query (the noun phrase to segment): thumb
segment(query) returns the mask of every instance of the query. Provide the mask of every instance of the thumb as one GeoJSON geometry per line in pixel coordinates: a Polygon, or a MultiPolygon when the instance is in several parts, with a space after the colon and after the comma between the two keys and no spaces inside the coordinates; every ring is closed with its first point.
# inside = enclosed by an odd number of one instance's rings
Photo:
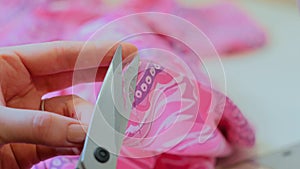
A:
{"type": "Polygon", "coordinates": [[[0,106],[0,122],[1,126],[0,131],[0,144],[15,143],[23,143],[40,144],[50,146],[66,147],[67,146],[78,146],[82,144],[85,138],[85,133],[87,126],[81,125],[79,121],[74,119],[57,114],[41,111],[18,109],[16,109],[0,106]]]}

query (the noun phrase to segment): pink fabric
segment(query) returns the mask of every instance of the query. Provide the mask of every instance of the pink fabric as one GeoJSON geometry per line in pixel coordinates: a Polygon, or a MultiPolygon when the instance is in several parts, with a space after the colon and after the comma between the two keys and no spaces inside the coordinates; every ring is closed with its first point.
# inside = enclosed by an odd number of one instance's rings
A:
{"type": "MultiPolygon", "coordinates": [[[[212,43],[216,49],[220,54],[228,54],[236,52],[246,51],[258,48],[262,46],[266,43],[266,39],[264,31],[257,25],[246,15],[239,9],[231,3],[223,2],[218,4],[204,7],[200,8],[201,9],[196,8],[178,7],[174,9],[171,13],[175,15],[183,18],[195,25],[198,29],[202,31],[212,43]]],[[[165,33],[170,34],[171,31],[174,34],[181,35],[180,40],[186,41],[191,40],[200,47],[206,44],[202,44],[197,38],[193,40],[194,32],[185,31],[187,27],[179,25],[183,23],[172,22],[168,19],[160,18],[150,18],[148,21],[152,28],[154,30],[159,33],[165,33]],[[169,24],[158,24],[166,22],[169,24]]],[[[169,43],[172,44],[173,49],[178,50],[186,54],[190,54],[192,52],[188,48],[170,38],[168,38],[169,43]]],[[[205,51],[205,47],[201,48],[205,51]]]]}
{"type": "MultiPolygon", "coordinates": [[[[159,11],[175,15],[183,18],[198,28],[203,34],[210,41],[221,56],[228,54],[256,49],[262,46],[266,43],[266,37],[264,31],[257,25],[245,14],[231,3],[225,2],[200,8],[192,8],[182,7],[178,5],[173,1],[169,0],[165,1],[156,0],[149,5],[144,5],[140,4],[149,1],[141,1],[134,3],[130,3],[123,5],[126,6],[111,13],[104,18],[100,18],[97,20],[83,25],[77,38],[84,40],[88,38],[100,28],[106,24],[128,14],[134,14],[138,12],[159,11]]],[[[143,38],[136,37],[125,41],[133,42],[140,41],[136,43],[139,46],[146,45],[142,48],[149,47],[149,44],[164,43],[175,52],[187,55],[191,55],[194,53],[186,46],[177,40],[161,35],[178,35],[181,41],[186,42],[188,41],[202,49],[203,56],[212,54],[207,48],[207,44],[206,40],[192,38],[197,32],[186,30],[186,25],[179,21],[174,19],[172,20],[168,17],[136,17],[125,25],[119,24],[118,27],[112,28],[114,31],[108,32],[109,35],[104,35],[110,38],[117,36],[114,33],[128,34],[130,32],[151,32],[159,39],[146,37],[147,42],[140,42],[143,38]]]]}
{"type": "Polygon", "coordinates": [[[0,35],[1,39],[0,46],[15,45],[41,42],[57,40],[69,40],[73,38],[81,24],[82,24],[94,18],[102,16],[106,10],[106,8],[102,7],[102,0],[90,0],[86,1],[74,0],[70,0],[32,1],[30,3],[25,0],[1,0],[0,3],[1,16],[6,16],[2,18],[0,16],[0,25],[1,23],[0,35]]]}
{"type": "MultiPolygon", "coordinates": [[[[165,59],[164,53],[156,53],[152,56],[142,56],[139,77],[134,106],[126,132],[126,136],[121,153],[124,157],[119,157],[118,168],[147,168],[151,169],[178,168],[197,168],[210,169],[215,167],[215,162],[217,158],[229,156],[235,147],[250,147],[254,145],[255,139],[254,133],[251,127],[240,111],[229,98],[211,88],[206,76],[200,69],[200,65],[192,59],[196,57],[188,48],[172,38],[161,35],[166,33],[177,34],[184,40],[188,41],[202,49],[203,54],[210,53],[202,41],[193,37],[193,32],[188,32],[177,23],[161,18],[138,17],[134,20],[124,22],[122,27],[116,26],[111,27],[109,32],[101,32],[95,35],[91,40],[104,39],[116,39],[135,32],[149,32],[153,33],[124,40],[133,43],[140,49],[158,48],[173,52],[185,62],[174,59],[165,59]],[[197,79],[185,76],[190,73],[185,68],[185,64],[189,65],[197,79]],[[129,155],[137,155],[141,157],[137,159],[125,157],[129,155]],[[213,113],[213,117],[206,122],[209,113],[213,113]],[[217,124],[219,114],[222,114],[221,122],[217,124]],[[216,102],[212,102],[213,96],[218,98],[216,102]],[[199,143],[199,138],[204,139],[208,139],[199,143]],[[213,135],[205,135],[212,130],[213,135]],[[200,136],[200,131],[204,131],[204,135],[200,136]],[[213,130],[216,126],[218,130],[213,130]],[[137,137],[140,141],[136,142],[137,137]]],[[[172,0],[128,0],[116,9],[106,9],[100,0],[90,0],[82,6],[82,2],[70,0],[64,1],[43,1],[43,3],[30,3],[19,0],[10,1],[2,0],[10,6],[4,8],[0,5],[1,13],[7,13],[10,17],[0,17],[1,26],[0,33],[1,39],[0,46],[4,46],[63,39],[68,40],[86,40],[100,27],[111,21],[127,14],[149,11],[159,11],[173,14],[183,17],[200,29],[209,39],[220,54],[245,51],[258,48],[266,43],[265,33],[244,13],[230,3],[224,2],[215,5],[194,9],[182,7],[172,0]],[[22,4],[21,8],[16,4],[22,4]]],[[[90,101],[95,102],[94,94],[98,93],[101,87],[101,83],[95,84],[83,84],[50,94],[49,96],[71,94],[75,93],[90,101]]],[[[75,167],[78,156],[60,156],[44,161],[32,168],[38,169],[53,168],[67,169],[75,167]]]]}
{"type": "MultiPolygon", "coordinates": [[[[214,168],[216,157],[224,157],[230,154],[232,150],[231,145],[246,147],[250,147],[254,145],[255,136],[251,127],[236,106],[227,97],[224,112],[220,105],[222,105],[222,99],[210,110],[212,96],[220,97],[225,96],[197,82],[187,78],[182,74],[167,70],[156,64],[156,65],[150,65],[140,74],[134,102],[135,108],[131,114],[129,124],[126,132],[127,136],[125,139],[121,155],[142,156],[146,154],[150,156],[142,159],[122,158],[119,159],[118,168],[184,168],[201,168],[205,169],[214,168]],[[220,110],[224,113],[220,124],[215,124],[213,119],[209,123],[210,125],[204,127],[205,119],[207,118],[208,112],[216,114],[220,114],[220,110]],[[218,125],[219,129],[214,131],[212,135],[202,135],[202,137],[208,136],[207,140],[203,142],[199,142],[201,130],[209,131],[213,125],[218,125]],[[228,137],[225,137],[221,131],[226,131],[228,137]],[[153,83],[148,79],[153,76],[153,83]],[[141,138],[136,141],[131,138],[141,138]]],[[[178,72],[185,72],[181,70],[178,72]]]]}
{"type": "MultiPolygon", "coordinates": [[[[164,169],[165,168],[200,168],[207,169],[214,168],[215,164],[215,159],[219,157],[225,157],[231,154],[234,147],[250,147],[254,145],[255,137],[253,130],[238,108],[227,97],[196,80],[192,80],[185,75],[189,73],[175,60],[173,64],[180,71],[169,70],[160,65],[156,62],[149,61],[147,57],[142,57],[142,61],[139,68],[138,80],[135,95],[134,108],[131,114],[129,123],[126,130],[126,134],[121,153],[118,163],[118,168],[133,168],[131,169],[147,168],[151,169],[156,168],[164,169]],[[205,123],[208,113],[213,113],[216,117],[205,123]],[[219,124],[215,122],[219,114],[223,115],[219,124]],[[217,97],[217,103],[212,103],[212,97],[217,97]],[[213,130],[214,126],[219,127],[209,135],[209,131],[213,130]],[[201,137],[206,140],[202,142],[198,141],[201,137]],[[204,129],[204,135],[199,134],[204,129]],[[222,105],[225,100],[224,110],[222,105]],[[129,158],[131,157],[140,157],[138,158],[129,158]]],[[[54,167],[58,167],[56,163],[63,160],[64,158],[57,157],[46,162],[47,166],[54,167]]],[[[93,92],[94,86],[90,85],[89,88],[74,89],[79,95],[88,91],[93,92]]],[[[66,161],[60,164],[63,166],[74,166],[76,161],[66,161]]],[[[72,93],[70,88],[69,92],[62,94],[68,94],[72,93]]],[[[96,88],[99,88],[99,83],[96,88]]]]}
{"type": "MultiPolygon", "coordinates": [[[[82,34],[83,30],[89,29],[91,32],[79,36],[89,37],[96,29],[90,28],[97,25],[93,24],[81,25],[90,21],[98,22],[98,26],[101,26],[103,22],[99,21],[100,17],[115,16],[105,21],[106,22],[121,16],[119,10],[124,15],[138,12],[155,11],[173,14],[186,19],[197,27],[211,40],[217,51],[221,54],[251,50],[263,46],[266,42],[266,38],[262,29],[254,23],[251,19],[235,6],[230,3],[226,2],[200,8],[193,8],[182,7],[172,0],[163,1],[159,0],[152,1],[148,0],[139,1],[133,0],[129,0],[117,8],[108,8],[102,4],[102,0],[90,0],[84,3],[78,0],[74,1],[69,0],[65,1],[47,1],[31,3],[26,3],[21,0],[16,0],[7,2],[4,0],[0,2],[9,5],[2,10],[5,15],[7,12],[8,17],[0,18],[0,23],[2,26],[0,33],[1,39],[0,46],[14,45],[27,43],[48,41],[55,40],[63,40],[78,39],[78,34],[82,34]]],[[[143,18],[135,23],[131,23],[126,25],[130,29],[134,27],[138,24],[143,25],[155,32],[160,33],[170,32],[181,35],[182,39],[192,40],[193,33],[185,32],[184,26],[180,26],[165,20],[160,20],[160,18],[150,19],[143,18]],[[159,23],[171,23],[168,25],[159,23]]],[[[182,52],[189,54],[188,49],[181,44],[169,38],[162,38],[173,50],[182,52]]],[[[201,47],[201,41],[197,40],[194,42],[201,47]]]]}

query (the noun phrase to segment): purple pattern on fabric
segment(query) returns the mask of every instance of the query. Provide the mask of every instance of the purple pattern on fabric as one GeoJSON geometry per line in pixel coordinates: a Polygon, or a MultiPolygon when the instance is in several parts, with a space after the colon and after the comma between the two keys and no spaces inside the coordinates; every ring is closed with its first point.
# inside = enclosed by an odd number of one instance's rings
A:
{"type": "Polygon", "coordinates": [[[145,71],[144,75],[138,83],[136,87],[135,95],[135,99],[133,105],[134,107],[143,101],[151,89],[155,78],[157,74],[163,71],[163,67],[162,67],[159,65],[150,63],[147,67],[145,71]]]}

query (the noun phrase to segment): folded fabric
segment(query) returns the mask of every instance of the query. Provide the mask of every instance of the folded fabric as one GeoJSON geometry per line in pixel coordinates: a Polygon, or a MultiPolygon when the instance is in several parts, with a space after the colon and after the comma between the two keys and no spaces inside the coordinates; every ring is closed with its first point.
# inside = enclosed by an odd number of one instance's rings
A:
{"type": "Polygon", "coordinates": [[[242,115],[237,107],[227,98],[223,95],[196,81],[194,81],[186,77],[187,72],[181,69],[177,72],[164,68],[156,63],[152,65],[147,63],[144,70],[140,75],[135,96],[134,109],[131,115],[128,127],[126,131],[127,136],[124,141],[124,147],[120,153],[126,157],[119,159],[118,168],[182,168],[183,166],[187,168],[196,168],[200,166],[203,168],[214,168],[215,162],[215,158],[227,156],[232,152],[231,145],[251,147],[254,143],[254,133],[247,121],[242,115]],[[146,157],[143,159],[133,159],[128,157],[146,157]],[[222,116],[221,123],[218,123],[218,116],[222,116]],[[212,99],[216,99],[218,102],[213,105],[212,99]],[[209,115],[215,117],[207,120],[209,115]],[[227,136],[224,137],[225,131],[227,136]],[[218,128],[214,130],[216,125],[218,128]]]}
{"type": "MultiPolygon", "coordinates": [[[[263,46],[266,42],[266,37],[264,31],[246,14],[231,3],[225,1],[218,4],[210,5],[199,8],[193,8],[183,7],[173,0],[154,0],[156,1],[146,0],[141,1],[133,0],[128,0],[114,8],[109,8],[100,0],[89,0],[83,3],[77,0],[73,1],[69,0],[65,1],[46,1],[26,3],[21,0],[16,0],[5,2],[6,6],[1,12],[5,17],[0,18],[1,29],[0,32],[1,39],[0,46],[15,45],[28,43],[49,41],[56,40],[71,40],[80,39],[77,34],[82,34],[83,30],[96,31],[92,28],[95,24],[90,25],[88,21],[98,22],[100,17],[111,16],[118,16],[119,11],[123,11],[123,14],[131,14],[139,12],[147,12],[152,11],[168,13],[181,17],[192,23],[204,33],[221,55],[255,49],[263,46]]],[[[159,34],[176,34],[180,36],[182,41],[192,41],[193,32],[185,32],[185,26],[179,25],[175,22],[161,18],[150,19],[142,18],[135,24],[126,24],[126,27],[135,27],[137,23],[145,26],[159,34]]],[[[174,51],[184,52],[188,54],[192,51],[173,39],[164,37],[163,40],[169,43],[174,51]]],[[[203,46],[200,40],[194,40],[199,47],[203,46]]],[[[80,37],[89,36],[93,33],[84,33],[80,37]]]]}
{"type": "Polygon", "coordinates": [[[173,53],[184,60],[190,67],[199,80],[207,76],[197,75],[203,72],[199,70],[202,66],[198,59],[204,59],[208,57],[222,57],[228,54],[253,50],[263,46],[266,42],[266,36],[263,30],[246,14],[231,3],[225,1],[220,3],[199,8],[189,8],[180,6],[172,0],[163,1],[159,0],[151,1],[138,1],[130,0],[121,7],[105,16],[90,22],[82,26],[74,39],[83,40],[119,41],[119,40],[134,43],[140,50],[144,49],[155,48],[165,50],[173,53]],[[149,15],[142,13],[135,14],[138,12],[147,12],[150,11],[160,11],[167,12],[160,15],[149,15]],[[195,53],[195,48],[197,48],[200,53],[195,53]],[[168,13],[174,15],[168,17],[168,13]],[[126,17],[131,14],[135,16],[126,17]],[[176,18],[176,15],[183,18],[176,18]],[[192,29],[193,27],[198,29],[192,29]]]}
{"type": "Polygon", "coordinates": [[[33,1],[29,2],[22,0],[5,0],[0,2],[3,3],[0,8],[1,15],[6,17],[0,17],[0,22],[1,26],[0,33],[1,39],[0,46],[17,45],[29,43],[34,43],[58,40],[70,40],[76,33],[81,25],[89,20],[103,15],[107,8],[102,5],[102,0],[90,0],[86,1],[74,0],[63,0],[65,1],[57,0],[33,1]]]}
{"type": "MultiPolygon", "coordinates": [[[[221,56],[228,54],[256,49],[263,46],[266,42],[266,36],[262,28],[257,25],[249,16],[235,6],[234,4],[224,1],[224,2],[199,8],[190,8],[178,6],[171,11],[170,13],[182,18],[189,22],[199,29],[209,40],[221,56]]],[[[155,32],[160,34],[175,35],[179,36],[182,42],[191,41],[205,51],[206,41],[193,38],[195,36],[195,32],[187,31],[185,25],[182,21],[173,19],[173,21],[166,17],[148,17],[147,22],[155,32]],[[159,24],[161,23],[168,23],[166,24],[159,24]]],[[[172,43],[172,49],[188,54],[192,53],[192,50],[183,44],[169,37],[168,40],[171,45],[172,43]]]]}
{"type": "MultiPolygon", "coordinates": [[[[142,57],[142,61],[139,68],[138,80],[133,104],[133,108],[125,134],[126,134],[118,163],[118,168],[146,168],[150,169],[159,168],[200,168],[207,169],[214,168],[216,158],[228,156],[232,153],[232,147],[250,147],[254,145],[255,137],[253,130],[238,108],[232,102],[229,98],[194,79],[186,75],[190,73],[176,58],[172,58],[172,64],[167,64],[166,61],[155,62],[154,58],[142,57]],[[176,65],[176,71],[170,66],[171,65],[176,65]],[[164,66],[160,65],[162,62],[164,66]]],[[[64,158],[57,157],[46,162],[46,163],[35,166],[36,169],[45,166],[49,168],[55,167],[64,169],[68,166],[74,167],[77,161],[71,160],[63,160],[64,158]]],[[[81,93],[94,92],[94,87],[87,90],[86,88],[76,91],[81,93]]]]}
{"type": "MultiPolygon", "coordinates": [[[[206,75],[201,71],[202,65],[198,58],[184,42],[188,42],[201,50],[201,57],[210,57],[212,49],[207,47],[212,44],[221,56],[230,53],[251,50],[261,47],[266,43],[266,37],[262,29],[243,12],[231,3],[225,1],[218,4],[199,8],[191,8],[183,7],[173,0],[127,0],[116,9],[106,8],[101,0],[90,0],[84,3],[76,0],[58,1],[49,1],[26,3],[20,0],[10,1],[9,6],[0,10],[3,15],[10,14],[8,18],[0,17],[1,28],[0,33],[1,39],[0,46],[4,46],[55,40],[100,40],[113,41],[120,40],[133,43],[140,49],[142,61],[140,65],[134,106],[126,132],[126,136],[118,163],[118,168],[147,168],[151,169],[178,168],[201,168],[206,169],[215,168],[216,159],[230,155],[235,147],[250,147],[254,145],[255,137],[253,130],[238,108],[223,94],[213,89],[206,75]],[[187,31],[186,27],[176,20],[167,20],[163,17],[156,17],[138,16],[128,20],[119,21],[119,24],[107,24],[125,15],[148,11],[154,11],[167,13],[182,17],[202,31],[203,40],[194,38],[196,32],[187,31]],[[178,35],[180,39],[175,39],[166,35],[178,35]],[[211,44],[207,44],[210,40],[211,44]]],[[[94,103],[95,98],[101,87],[101,83],[92,83],[90,84],[83,84],[47,95],[47,96],[76,94],[94,103]]],[[[32,168],[39,169],[61,168],[60,169],[74,168],[79,156],[59,156],[37,164],[32,168]]]]}

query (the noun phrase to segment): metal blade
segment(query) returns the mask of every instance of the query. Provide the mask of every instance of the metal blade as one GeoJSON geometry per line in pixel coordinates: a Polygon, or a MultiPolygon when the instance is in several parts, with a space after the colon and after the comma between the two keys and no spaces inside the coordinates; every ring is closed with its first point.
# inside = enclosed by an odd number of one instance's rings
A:
{"type": "Polygon", "coordinates": [[[138,70],[139,60],[139,56],[136,56],[131,62],[124,73],[124,95],[125,99],[124,112],[122,112],[123,118],[120,119],[123,121],[118,121],[122,124],[120,130],[123,134],[125,131],[132,107],[134,96],[135,91],[136,87],[138,70]]]}
{"type": "Polygon", "coordinates": [[[138,68],[139,57],[135,57],[129,65],[127,70],[124,74],[124,83],[125,89],[123,92],[122,81],[122,49],[120,45],[117,49],[109,68],[103,83],[95,108],[84,146],[77,168],[80,169],[92,169],[96,168],[115,169],[116,167],[118,155],[120,151],[128,121],[132,107],[132,103],[136,85],[136,80],[138,68]],[[123,93],[129,94],[129,100],[124,103],[124,98],[123,93]]]}
{"type": "Polygon", "coordinates": [[[131,111],[132,107],[132,105],[136,88],[137,79],[139,63],[139,56],[137,55],[132,61],[129,65],[125,73],[124,74],[125,83],[124,84],[125,93],[128,93],[128,98],[125,99],[125,109],[131,111]]]}
{"type": "Polygon", "coordinates": [[[122,48],[123,47],[119,46],[116,51],[107,73],[104,80],[94,111],[90,126],[87,135],[84,147],[79,163],[78,168],[92,169],[96,168],[115,169],[120,146],[116,146],[116,127],[115,120],[117,112],[116,105],[124,105],[122,99],[116,99],[116,97],[122,98],[122,92],[119,91],[122,90],[122,81],[120,82],[122,78],[122,48]]]}

